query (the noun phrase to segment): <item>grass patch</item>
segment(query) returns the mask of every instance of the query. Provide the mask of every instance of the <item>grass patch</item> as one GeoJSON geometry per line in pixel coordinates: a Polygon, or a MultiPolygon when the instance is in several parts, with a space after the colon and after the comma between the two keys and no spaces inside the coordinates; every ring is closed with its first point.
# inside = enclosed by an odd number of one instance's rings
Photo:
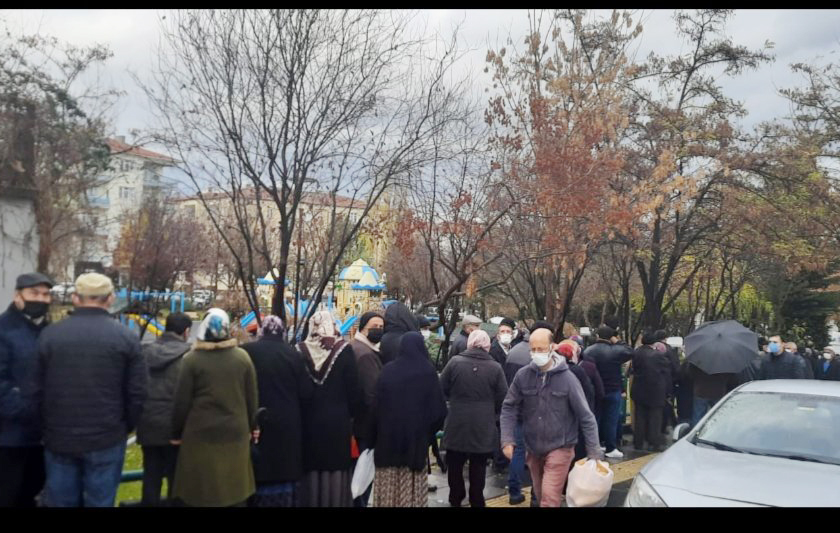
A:
{"type": "MultiPolygon", "coordinates": [[[[142,481],[134,481],[136,482],[121,483],[118,489],[116,500],[116,505],[125,501],[140,501],[142,493],[142,481]]],[[[135,443],[127,447],[123,469],[123,471],[132,470],[138,470],[142,469],[142,454],[141,447],[135,443]]]]}

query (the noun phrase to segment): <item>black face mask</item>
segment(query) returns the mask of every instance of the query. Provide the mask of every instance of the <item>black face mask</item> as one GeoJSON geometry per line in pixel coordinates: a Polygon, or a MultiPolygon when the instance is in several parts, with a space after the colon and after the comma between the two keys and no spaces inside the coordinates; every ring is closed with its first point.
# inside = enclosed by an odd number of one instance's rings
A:
{"type": "Polygon", "coordinates": [[[30,301],[24,300],[24,306],[22,312],[30,317],[34,319],[40,318],[46,315],[49,307],[49,303],[34,301],[30,301]]]}
{"type": "Polygon", "coordinates": [[[367,335],[368,340],[373,344],[379,343],[384,333],[384,330],[380,328],[370,329],[367,335]]]}

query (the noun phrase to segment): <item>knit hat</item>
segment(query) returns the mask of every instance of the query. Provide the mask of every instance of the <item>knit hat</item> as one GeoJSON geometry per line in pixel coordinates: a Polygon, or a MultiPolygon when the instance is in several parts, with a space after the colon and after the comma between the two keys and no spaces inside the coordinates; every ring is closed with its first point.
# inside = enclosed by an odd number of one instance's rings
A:
{"type": "Polygon", "coordinates": [[[616,335],[617,331],[613,328],[606,325],[601,325],[597,330],[597,335],[599,339],[603,339],[607,340],[616,335]]]}
{"type": "Polygon", "coordinates": [[[113,284],[110,278],[98,273],[86,273],[79,276],[75,283],[75,293],[79,296],[106,296],[111,294],[114,290],[113,284]]]}
{"type": "Polygon", "coordinates": [[[516,329],[516,325],[515,321],[509,318],[505,317],[501,321],[499,325],[502,326],[507,326],[511,328],[512,329],[516,329]]]}

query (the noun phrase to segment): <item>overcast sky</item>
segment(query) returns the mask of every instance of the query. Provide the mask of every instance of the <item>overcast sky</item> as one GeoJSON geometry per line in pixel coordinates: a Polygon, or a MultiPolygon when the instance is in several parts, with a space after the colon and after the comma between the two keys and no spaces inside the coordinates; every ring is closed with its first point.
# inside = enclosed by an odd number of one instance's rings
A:
{"type": "MultiPolygon", "coordinates": [[[[767,39],[775,43],[775,61],[757,71],[747,73],[736,79],[720,79],[728,95],[745,103],[750,114],[744,124],[748,126],[788,113],[788,107],[784,99],[778,96],[778,89],[802,84],[801,78],[790,72],[790,63],[811,62],[821,55],[824,61],[834,60],[840,45],[840,10],[739,10],[730,21],[727,32],[735,43],[758,49],[767,39]]],[[[128,74],[129,69],[142,77],[149,71],[154,50],[159,42],[158,17],[166,12],[151,10],[0,10],[0,15],[11,27],[30,32],[38,31],[78,45],[107,44],[115,54],[102,73],[105,81],[126,92],[115,114],[115,134],[126,134],[131,129],[141,129],[148,125],[149,115],[145,99],[128,74]]],[[[419,17],[428,27],[446,33],[456,24],[462,23],[462,45],[472,50],[464,57],[464,68],[472,68],[476,83],[484,83],[490,76],[482,73],[487,46],[502,45],[510,32],[516,42],[521,42],[527,28],[527,12],[523,10],[424,10],[419,17]]],[[[670,10],[634,10],[634,20],[641,20],[644,30],[637,46],[638,57],[643,58],[653,49],[662,54],[679,53],[684,45],[675,37],[675,24],[670,10]]]]}

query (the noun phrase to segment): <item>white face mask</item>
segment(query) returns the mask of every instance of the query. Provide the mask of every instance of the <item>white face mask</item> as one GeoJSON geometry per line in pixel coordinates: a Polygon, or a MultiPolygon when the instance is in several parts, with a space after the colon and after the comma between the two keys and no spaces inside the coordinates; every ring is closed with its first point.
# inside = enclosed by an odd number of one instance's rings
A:
{"type": "Polygon", "coordinates": [[[512,334],[506,333],[499,335],[499,339],[501,343],[505,345],[509,345],[511,343],[512,339],[512,334]]]}
{"type": "Polygon", "coordinates": [[[537,352],[531,351],[531,356],[532,360],[538,367],[542,367],[546,365],[550,361],[551,353],[549,352],[537,352]]]}
{"type": "Polygon", "coordinates": [[[424,338],[425,339],[431,338],[430,337],[431,333],[430,330],[422,330],[421,333],[424,338]]]}
{"type": "Polygon", "coordinates": [[[824,353],[823,355],[824,359],[829,360],[833,359],[833,354],[829,353],[824,353]]]}

